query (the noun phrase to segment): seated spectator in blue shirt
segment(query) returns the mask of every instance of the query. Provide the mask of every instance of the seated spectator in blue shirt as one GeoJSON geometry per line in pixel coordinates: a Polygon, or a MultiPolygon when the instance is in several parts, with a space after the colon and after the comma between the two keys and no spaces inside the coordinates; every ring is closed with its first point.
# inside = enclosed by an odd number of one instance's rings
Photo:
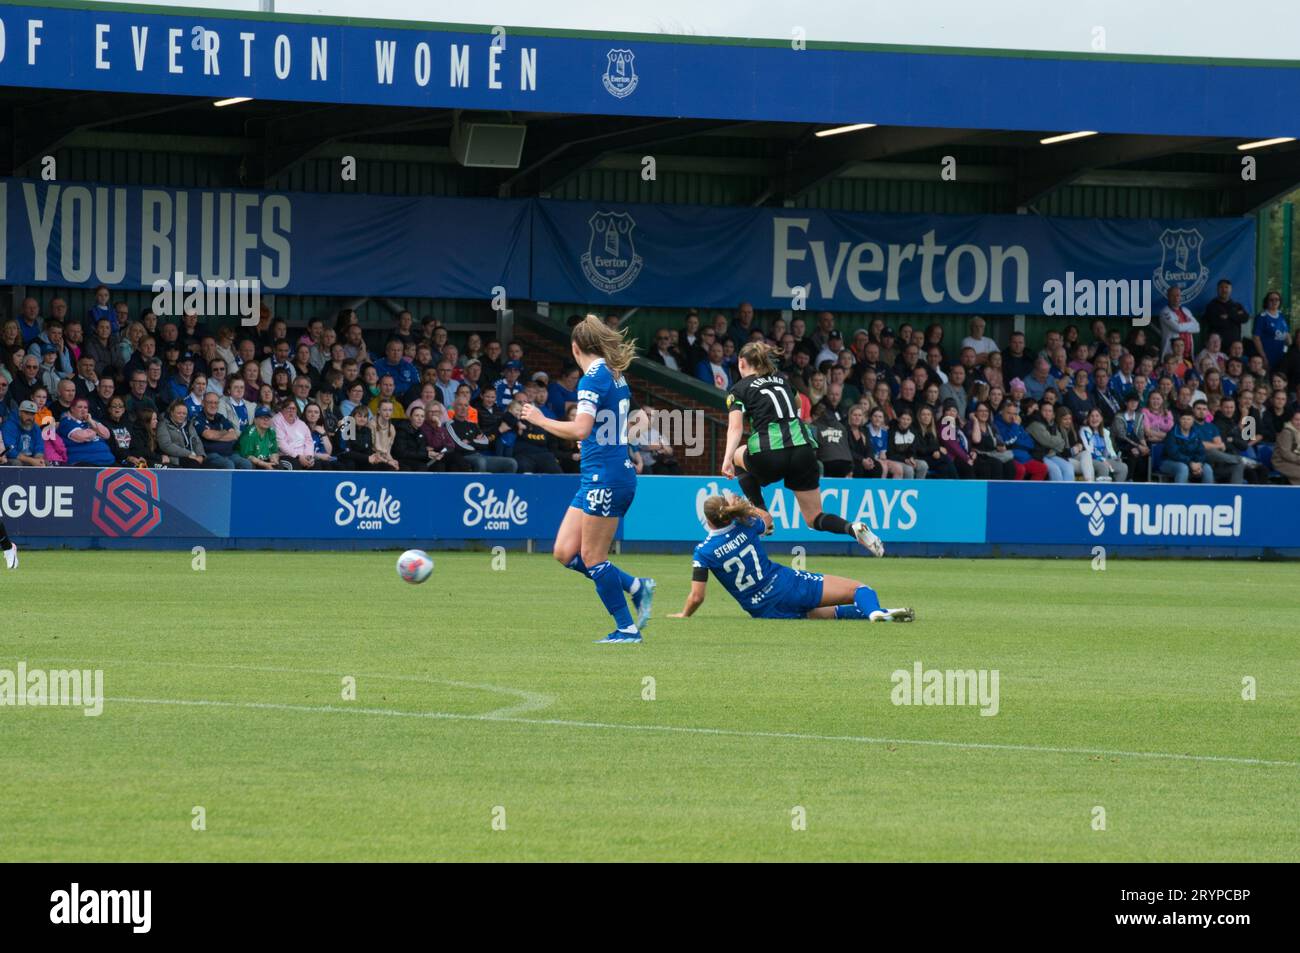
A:
{"type": "Polygon", "coordinates": [[[1161,472],[1172,477],[1176,483],[1187,483],[1191,477],[1206,485],[1214,482],[1213,470],[1208,462],[1204,445],[1195,428],[1195,413],[1190,407],[1179,411],[1177,424],[1168,434],[1163,442],[1164,455],[1160,468],[1161,472]]]}
{"type": "Polygon", "coordinates": [[[193,416],[194,426],[205,448],[208,466],[215,469],[252,469],[252,463],[237,452],[240,430],[220,412],[220,396],[210,392],[204,395],[200,411],[193,416]]]}
{"type": "MultiPolygon", "coordinates": [[[[193,355],[188,352],[180,353],[176,361],[174,374],[165,382],[161,388],[163,402],[169,404],[176,400],[183,400],[190,394],[192,378],[194,374],[194,362],[193,355]]],[[[168,350],[174,349],[169,345],[168,350]]]]}
{"type": "Polygon", "coordinates": [[[524,391],[524,386],[519,379],[523,369],[522,361],[516,360],[508,360],[503,368],[503,377],[495,382],[494,386],[497,396],[497,403],[502,406],[506,406],[518,395],[524,391]]]}
{"type": "Polygon", "coordinates": [[[414,364],[403,356],[404,348],[402,340],[397,337],[390,337],[386,345],[384,357],[373,362],[380,377],[387,375],[393,377],[395,393],[404,394],[420,383],[420,374],[414,364]]]}
{"type": "Polygon", "coordinates": [[[120,330],[115,309],[110,305],[110,291],[106,286],[100,285],[95,292],[95,305],[89,309],[87,316],[87,326],[94,327],[97,321],[102,319],[110,322],[112,333],[116,335],[120,330]]]}
{"type": "Polygon", "coordinates": [[[557,380],[549,383],[546,406],[550,411],[550,416],[559,420],[567,419],[567,411],[570,404],[576,405],[578,399],[576,388],[581,375],[581,370],[575,365],[567,363],[557,380]]]}
{"type": "Polygon", "coordinates": [[[31,400],[21,402],[17,413],[8,415],[0,429],[0,446],[10,465],[31,466],[45,466],[44,453],[44,442],[41,429],[35,422],[35,416],[39,407],[31,400]]]}
{"type": "Polygon", "coordinates": [[[115,457],[107,441],[110,435],[106,426],[90,418],[88,399],[78,396],[73,402],[71,411],[61,419],[57,427],[57,433],[62,439],[66,448],[69,466],[112,466],[115,462],[115,457]]]}

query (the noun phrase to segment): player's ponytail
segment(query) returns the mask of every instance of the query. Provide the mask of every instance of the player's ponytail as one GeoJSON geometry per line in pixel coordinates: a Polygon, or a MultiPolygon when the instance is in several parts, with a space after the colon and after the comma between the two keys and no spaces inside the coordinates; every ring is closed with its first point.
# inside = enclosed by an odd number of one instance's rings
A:
{"type": "Polygon", "coordinates": [[[776,359],[781,350],[761,341],[752,341],[743,345],[739,352],[739,358],[744,359],[749,368],[758,376],[767,376],[775,373],[777,368],[776,359]]]}
{"type": "Polygon", "coordinates": [[[571,336],[572,342],[584,353],[604,359],[606,365],[616,373],[621,374],[627,370],[636,354],[635,341],[626,338],[626,332],[611,328],[594,315],[590,314],[573,326],[571,336]]]}
{"type": "Polygon", "coordinates": [[[706,498],[702,506],[703,515],[713,528],[723,528],[738,519],[746,519],[759,516],[758,510],[746,498],[729,494],[724,495],[716,495],[706,498]]]}

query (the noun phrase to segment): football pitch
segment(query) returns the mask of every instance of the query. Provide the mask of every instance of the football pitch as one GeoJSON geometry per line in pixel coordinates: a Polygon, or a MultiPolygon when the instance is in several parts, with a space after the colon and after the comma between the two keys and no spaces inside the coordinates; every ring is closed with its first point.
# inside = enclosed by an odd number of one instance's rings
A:
{"type": "Polygon", "coordinates": [[[396,578],[393,553],[209,553],[200,572],[189,553],[24,551],[19,571],[0,574],[0,669],[102,669],[106,699],[97,718],[71,707],[0,706],[0,846],[7,861],[191,860],[869,860],[1294,861],[1300,858],[1300,646],[1295,565],[1227,562],[1072,561],[809,558],[806,568],[864,580],[878,589],[885,604],[915,606],[915,624],[753,621],[712,581],[707,602],[692,620],[673,620],[689,586],[689,556],[617,556],[622,567],[660,582],[644,645],[592,645],[611,628],[590,584],[542,555],[474,553],[436,553],[431,581],[412,587],[396,578]],[[975,671],[997,695],[960,704],[895,704],[920,671],[975,671]]]}

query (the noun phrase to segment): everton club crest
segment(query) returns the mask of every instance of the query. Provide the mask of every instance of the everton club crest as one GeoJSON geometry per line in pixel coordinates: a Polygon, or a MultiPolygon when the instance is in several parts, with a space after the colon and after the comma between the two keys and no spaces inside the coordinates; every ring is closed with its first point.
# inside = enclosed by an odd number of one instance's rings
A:
{"type": "Polygon", "coordinates": [[[630,96],[638,86],[639,78],[635,71],[634,61],[635,57],[632,51],[624,49],[611,49],[607,54],[607,63],[603,78],[603,85],[609,94],[620,99],[630,96]]]}
{"type": "Polygon", "coordinates": [[[1193,302],[1205,287],[1209,276],[1209,268],[1202,263],[1201,254],[1204,240],[1198,229],[1174,228],[1164,230],[1159,237],[1162,259],[1153,276],[1153,287],[1162,295],[1167,295],[1169,288],[1176,286],[1181,289],[1184,303],[1193,302]]]}
{"type": "Polygon", "coordinates": [[[581,265],[584,275],[594,287],[608,294],[613,294],[628,288],[636,279],[643,266],[643,259],[636,251],[633,238],[636,223],[629,213],[598,211],[589,220],[590,232],[588,250],[581,256],[581,265]]]}

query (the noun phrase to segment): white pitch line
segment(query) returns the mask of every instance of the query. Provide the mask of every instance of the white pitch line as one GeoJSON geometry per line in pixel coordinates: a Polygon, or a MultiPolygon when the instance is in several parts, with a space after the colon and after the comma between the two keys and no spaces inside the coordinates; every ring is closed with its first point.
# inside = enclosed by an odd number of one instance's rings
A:
{"type": "MultiPolygon", "coordinates": [[[[482,714],[485,719],[507,718],[545,709],[556,703],[555,696],[525,690],[487,684],[444,680],[425,676],[411,675],[364,673],[348,673],[314,669],[300,669],[285,667],[174,661],[101,660],[87,662],[82,659],[82,664],[111,665],[131,665],[145,667],[167,666],[215,670],[248,671],[276,674],[295,674],[413,682],[421,684],[443,685],[464,689],[511,695],[521,699],[519,704],[502,707],[482,714]]],[[[43,657],[44,661],[76,661],[71,659],[43,657]]]]}
{"type": "Polygon", "coordinates": [[[785,740],[928,746],[966,750],[982,750],[1077,755],[1089,755],[1263,766],[1300,767],[1300,762],[1221,756],[1006,744],[819,734],[746,730],[704,727],[610,723],[555,719],[520,718],[489,713],[481,715],[437,712],[414,712],[390,709],[326,706],[303,706],[278,703],[136,698],[107,698],[104,702],[195,707],[218,707],[311,713],[332,713],[440,720],[501,722],[514,724],[609,730],[623,730],[785,740]]]}

